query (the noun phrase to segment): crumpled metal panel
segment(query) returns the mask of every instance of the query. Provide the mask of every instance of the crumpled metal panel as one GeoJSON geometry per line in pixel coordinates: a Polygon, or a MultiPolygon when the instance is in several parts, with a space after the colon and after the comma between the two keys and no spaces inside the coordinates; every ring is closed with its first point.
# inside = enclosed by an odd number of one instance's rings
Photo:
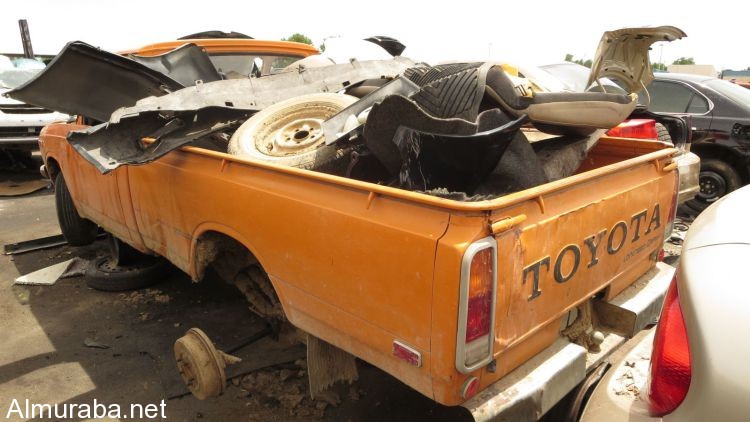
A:
{"type": "Polygon", "coordinates": [[[660,26],[658,27],[624,28],[618,30],[605,32],[600,41],[593,62],[589,79],[586,86],[590,86],[600,78],[605,77],[619,81],[625,86],[627,93],[636,93],[647,87],[654,78],[649,59],[650,46],[656,42],[673,41],[687,36],[681,29],[671,26],[660,26]]]}
{"type": "Polygon", "coordinates": [[[338,92],[350,85],[365,79],[374,79],[383,76],[394,77],[415,64],[410,60],[399,57],[389,60],[360,61],[353,60],[349,63],[288,71],[280,74],[255,78],[224,80],[201,84],[185,88],[167,95],[144,98],[131,107],[126,107],[116,110],[109,120],[113,123],[117,123],[123,118],[145,112],[162,110],[177,111],[195,110],[209,106],[228,107],[257,111],[285,99],[318,92],[338,92]]]}
{"type": "Polygon", "coordinates": [[[393,56],[400,56],[406,48],[406,46],[396,39],[391,37],[385,36],[375,36],[364,39],[379,46],[385,50],[393,56]]]}
{"type": "Polygon", "coordinates": [[[133,60],[165,75],[173,79],[184,86],[190,86],[195,85],[196,81],[209,82],[217,81],[222,79],[220,74],[212,63],[208,54],[200,47],[194,44],[190,43],[181,46],[173,50],[163,54],[155,56],[143,56],[131,54],[128,57],[133,60]]]}
{"type": "Polygon", "coordinates": [[[74,149],[101,172],[105,174],[122,165],[133,165],[149,163],[163,156],[169,152],[193,141],[216,132],[233,129],[250,116],[253,111],[222,107],[208,107],[198,110],[173,113],[151,112],[142,113],[136,117],[124,120],[118,124],[101,124],[82,131],[71,132],[68,136],[68,140],[74,149]],[[156,141],[146,144],[142,138],[152,138],[156,141]]]}
{"type": "Polygon", "coordinates": [[[113,110],[135,104],[140,98],[158,96],[183,88],[182,84],[171,78],[142,64],[116,54],[105,51],[79,41],[75,41],[67,44],[48,66],[33,79],[6,94],[7,96],[26,103],[73,115],[79,114],[100,121],[108,121],[113,110]]]}

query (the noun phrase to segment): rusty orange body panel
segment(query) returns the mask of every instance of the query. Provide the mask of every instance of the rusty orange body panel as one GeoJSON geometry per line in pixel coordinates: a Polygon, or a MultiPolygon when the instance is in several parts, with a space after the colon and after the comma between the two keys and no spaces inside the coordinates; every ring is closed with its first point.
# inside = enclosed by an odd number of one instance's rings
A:
{"type": "Polygon", "coordinates": [[[189,39],[163,42],[147,45],[135,50],[128,50],[120,52],[120,54],[136,54],[146,56],[151,56],[163,54],[190,42],[200,46],[210,53],[243,53],[252,52],[261,55],[269,55],[280,54],[292,56],[305,57],[319,53],[319,50],[312,46],[300,43],[285,41],[275,41],[248,39],[228,39],[189,39]]]}
{"type": "Polygon", "coordinates": [[[462,404],[461,387],[470,376],[478,377],[483,389],[552,344],[559,335],[561,320],[568,311],[598,293],[611,298],[654,266],[663,240],[676,184],[675,170],[668,165],[676,151],[662,143],[602,138],[574,176],[489,201],[461,202],[325,174],[267,163],[194,147],[185,147],[147,165],[121,167],[104,176],[74,151],[65,139],[68,132],[82,126],[54,123],[43,130],[40,141],[43,158],[51,174],[63,173],[79,213],[143,252],[162,255],[195,279],[201,278],[195,255],[197,241],[208,232],[217,232],[235,239],[253,253],[270,277],[290,323],[377,366],[434,400],[447,405],[462,404]],[[463,375],[456,368],[459,296],[462,260],[469,244],[490,235],[497,239],[498,261],[493,355],[496,363],[492,371],[484,367],[463,375]],[[397,339],[422,354],[419,368],[393,357],[392,346],[397,339]]]}

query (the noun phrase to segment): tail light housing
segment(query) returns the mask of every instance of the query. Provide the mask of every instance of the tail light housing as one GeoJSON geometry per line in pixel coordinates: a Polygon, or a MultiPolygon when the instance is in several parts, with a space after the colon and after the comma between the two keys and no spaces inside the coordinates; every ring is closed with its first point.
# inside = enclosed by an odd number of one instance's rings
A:
{"type": "Polygon", "coordinates": [[[679,301],[679,296],[675,277],[668,289],[655,335],[651,361],[648,398],[650,414],[654,416],[663,416],[675,410],[684,399],[689,389],[691,378],[691,360],[689,344],[682,310],[679,301]]]}
{"type": "Polygon", "coordinates": [[[494,238],[488,237],[471,244],[467,249],[462,260],[461,277],[459,289],[459,307],[456,358],[456,366],[459,372],[466,374],[475,370],[488,363],[492,360],[494,338],[493,333],[497,284],[497,244],[494,238]]]}
{"type": "Polygon", "coordinates": [[[658,133],[656,127],[656,121],[653,119],[630,119],[621,123],[607,132],[607,136],[617,137],[643,139],[658,140],[658,133]]]}

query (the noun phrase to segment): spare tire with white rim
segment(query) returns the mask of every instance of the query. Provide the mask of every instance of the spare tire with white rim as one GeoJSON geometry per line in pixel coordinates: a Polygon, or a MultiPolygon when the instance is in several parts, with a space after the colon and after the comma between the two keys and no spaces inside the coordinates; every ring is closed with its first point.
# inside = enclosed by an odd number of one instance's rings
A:
{"type": "Polygon", "coordinates": [[[350,152],[353,146],[326,145],[322,127],[323,122],[358,100],[355,96],[333,93],[317,93],[297,97],[277,103],[258,112],[240,126],[229,141],[228,152],[231,154],[304,169],[325,171],[350,152]]]}

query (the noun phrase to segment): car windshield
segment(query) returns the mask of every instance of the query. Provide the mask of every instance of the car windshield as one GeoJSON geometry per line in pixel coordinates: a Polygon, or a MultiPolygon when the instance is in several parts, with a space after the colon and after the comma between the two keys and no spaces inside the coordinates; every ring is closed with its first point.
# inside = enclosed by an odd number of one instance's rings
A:
{"type": "MultiPolygon", "coordinates": [[[[574,63],[560,63],[545,65],[540,67],[557,78],[565,84],[569,90],[574,92],[597,91],[601,91],[601,89],[596,83],[590,87],[586,86],[591,70],[585,66],[574,63]]],[[[625,93],[627,92],[614,81],[605,77],[600,77],[599,81],[606,92],[613,93],[625,93]]]]}
{"type": "Polygon", "coordinates": [[[42,70],[45,66],[43,62],[35,59],[21,58],[11,59],[6,56],[0,56],[0,88],[5,88],[10,89],[15,88],[23,84],[32,78],[42,70]]]}
{"type": "Polygon", "coordinates": [[[215,67],[229,78],[247,77],[249,75],[253,75],[257,76],[273,74],[277,73],[290,64],[302,58],[298,56],[270,55],[246,54],[213,54],[209,57],[215,67]]]}
{"type": "Polygon", "coordinates": [[[706,82],[705,84],[744,108],[750,111],[750,90],[738,85],[725,80],[717,79],[713,79],[706,82]]]}

